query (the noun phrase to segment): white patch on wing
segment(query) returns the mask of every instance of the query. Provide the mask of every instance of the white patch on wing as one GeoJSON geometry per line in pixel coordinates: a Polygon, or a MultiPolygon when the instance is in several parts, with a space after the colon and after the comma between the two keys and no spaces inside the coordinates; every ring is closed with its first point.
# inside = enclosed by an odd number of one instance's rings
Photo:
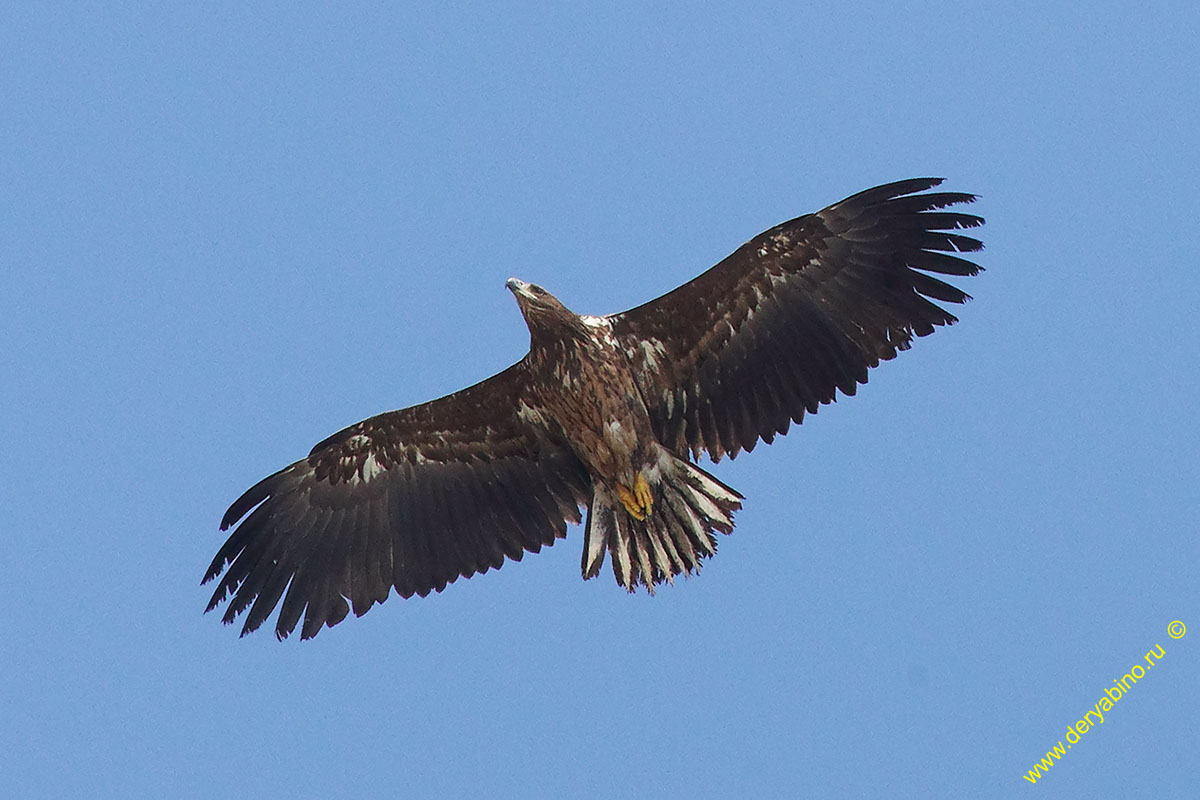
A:
{"type": "Polygon", "coordinates": [[[560,382],[565,390],[571,392],[578,391],[580,379],[578,375],[573,371],[567,370],[564,364],[558,363],[553,368],[552,373],[555,379],[560,382]]]}
{"type": "Polygon", "coordinates": [[[778,274],[773,272],[769,272],[768,275],[772,288],[781,284],[787,283],[789,281],[790,277],[789,273],[778,274]]]}
{"type": "Polygon", "coordinates": [[[579,315],[584,324],[593,330],[592,340],[604,348],[616,350],[618,346],[617,341],[613,334],[612,322],[609,318],[591,315],[579,315]]]}
{"type": "Polygon", "coordinates": [[[624,349],[625,355],[639,372],[648,373],[656,373],[661,371],[660,359],[665,357],[666,351],[661,341],[652,338],[643,340],[637,340],[624,349]]]}
{"type": "Polygon", "coordinates": [[[770,237],[770,244],[763,244],[757,251],[757,255],[761,258],[767,257],[769,253],[773,252],[779,254],[785,253],[792,247],[792,239],[783,233],[776,233],[770,237]]]}
{"type": "Polygon", "coordinates": [[[364,461],[361,468],[361,474],[363,482],[369,482],[386,470],[376,459],[374,453],[369,453],[367,457],[364,461]]]}
{"type": "Polygon", "coordinates": [[[765,298],[763,291],[756,285],[752,285],[751,290],[754,297],[754,301],[747,304],[746,314],[744,322],[751,321],[761,306],[765,298]]]}
{"type": "Polygon", "coordinates": [[[544,427],[548,427],[546,417],[540,409],[527,405],[523,400],[518,403],[517,410],[518,417],[524,422],[544,427]]]}
{"type": "Polygon", "coordinates": [[[644,357],[648,364],[658,367],[658,358],[665,355],[666,349],[662,342],[652,338],[641,341],[640,346],[644,357]]]}

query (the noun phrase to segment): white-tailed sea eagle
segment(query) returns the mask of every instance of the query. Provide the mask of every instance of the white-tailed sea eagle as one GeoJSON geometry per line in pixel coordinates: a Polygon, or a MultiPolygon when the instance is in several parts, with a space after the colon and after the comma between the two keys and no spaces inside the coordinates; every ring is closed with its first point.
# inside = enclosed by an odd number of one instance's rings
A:
{"type": "Polygon", "coordinates": [[[403,597],[422,596],[551,544],[587,511],[581,572],[586,579],[597,575],[608,554],[617,582],[631,591],[695,572],[717,548],[715,532],[730,533],[743,496],[695,464],[704,452],[715,462],[787,432],[790,425],[868,380],[868,370],[955,317],[930,300],[962,304],[969,295],[929,274],[971,276],[982,268],[956,254],[981,250],[980,241],[953,231],[980,226],[982,218],[947,208],[975,200],[974,195],[932,191],[942,180],[923,177],[873,188],[765,231],[699,277],[645,305],[604,317],[576,315],[540,286],[508,280],[530,332],[530,351],[519,362],[481,383],[428,403],[371,417],[318,443],[307,457],[258,482],[231,505],[220,524],[223,531],[240,521],[204,575],[204,583],[220,577],[207,610],[230,598],[222,620],[229,624],[245,611],[243,635],[258,628],[282,601],[274,632],[284,639],[303,618],[302,639],[387,599],[393,587],[403,597]]]}

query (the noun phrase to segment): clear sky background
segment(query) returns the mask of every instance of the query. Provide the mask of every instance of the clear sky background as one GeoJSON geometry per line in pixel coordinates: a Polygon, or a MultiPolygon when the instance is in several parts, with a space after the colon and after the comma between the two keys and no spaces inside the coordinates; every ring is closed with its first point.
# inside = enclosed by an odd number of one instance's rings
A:
{"type": "Polygon", "coordinates": [[[1200,763],[1200,616],[1197,521],[1200,263],[1200,15],[1194,3],[1087,3],[612,5],[381,5],[210,4],[146,10],[104,3],[10,7],[0,32],[0,424],[7,455],[1,463],[0,794],[9,797],[1193,797],[1200,763]],[[774,443],[713,469],[748,497],[736,530],[700,575],[650,598],[579,577],[580,528],[545,552],[419,601],[392,600],[309,641],[276,642],[268,628],[242,640],[205,607],[201,575],[220,543],[219,516],[244,489],[347,423],[448,393],[504,368],[526,352],[527,332],[504,281],[511,274],[546,285],[576,311],[609,314],[686,282],[762,229],[881,182],[931,173],[980,196],[987,273],[961,283],[976,299],[945,329],[872,373],[870,383],[774,443]],[[1155,644],[1164,658],[1034,786],[1021,777],[1155,644]],[[1193,626],[1182,640],[1166,635],[1172,619],[1193,626]]]}

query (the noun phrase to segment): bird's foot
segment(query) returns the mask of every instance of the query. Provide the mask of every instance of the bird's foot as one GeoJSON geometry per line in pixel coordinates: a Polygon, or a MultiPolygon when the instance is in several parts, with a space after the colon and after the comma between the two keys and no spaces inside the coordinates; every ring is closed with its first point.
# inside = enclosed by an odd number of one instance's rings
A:
{"type": "Polygon", "coordinates": [[[650,486],[643,475],[639,473],[636,477],[633,490],[621,484],[617,485],[616,490],[618,497],[630,515],[639,521],[643,520],[650,514],[653,504],[653,497],[650,486]]]}

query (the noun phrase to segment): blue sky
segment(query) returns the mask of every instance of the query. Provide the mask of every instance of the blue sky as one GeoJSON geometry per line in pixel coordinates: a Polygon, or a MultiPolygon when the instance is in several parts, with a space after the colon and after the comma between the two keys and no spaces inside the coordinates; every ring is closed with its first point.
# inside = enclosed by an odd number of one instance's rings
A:
{"type": "Polygon", "coordinates": [[[0,266],[0,409],[9,456],[0,463],[5,598],[0,655],[0,790],[8,797],[658,796],[1183,797],[1194,791],[1200,733],[1196,427],[1200,89],[1194,4],[1093,4],[731,5],[702,10],[684,4],[419,8],[216,4],[199,9],[72,4],[10,10],[0,37],[0,266]],[[307,642],[248,636],[200,614],[210,592],[198,582],[223,537],[216,523],[237,494],[337,429],[372,414],[438,397],[502,369],[525,353],[528,333],[503,282],[510,274],[544,284],[578,312],[618,312],[685,282],[764,228],[880,182],[930,173],[981,196],[986,273],[963,284],[975,297],[956,327],[929,337],[782,440],[713,469],[748,497],[736,530],[701,574],[651,598],[578,577],[581,530],[541,554],[420,601],[392,600],[307,642]],[[1034,786],[1021,777],[1155,644],[1164,657],[1034,786]],[[1172,619],[1194,626],[1182,640],[1166,635],[1172,619]]]}

